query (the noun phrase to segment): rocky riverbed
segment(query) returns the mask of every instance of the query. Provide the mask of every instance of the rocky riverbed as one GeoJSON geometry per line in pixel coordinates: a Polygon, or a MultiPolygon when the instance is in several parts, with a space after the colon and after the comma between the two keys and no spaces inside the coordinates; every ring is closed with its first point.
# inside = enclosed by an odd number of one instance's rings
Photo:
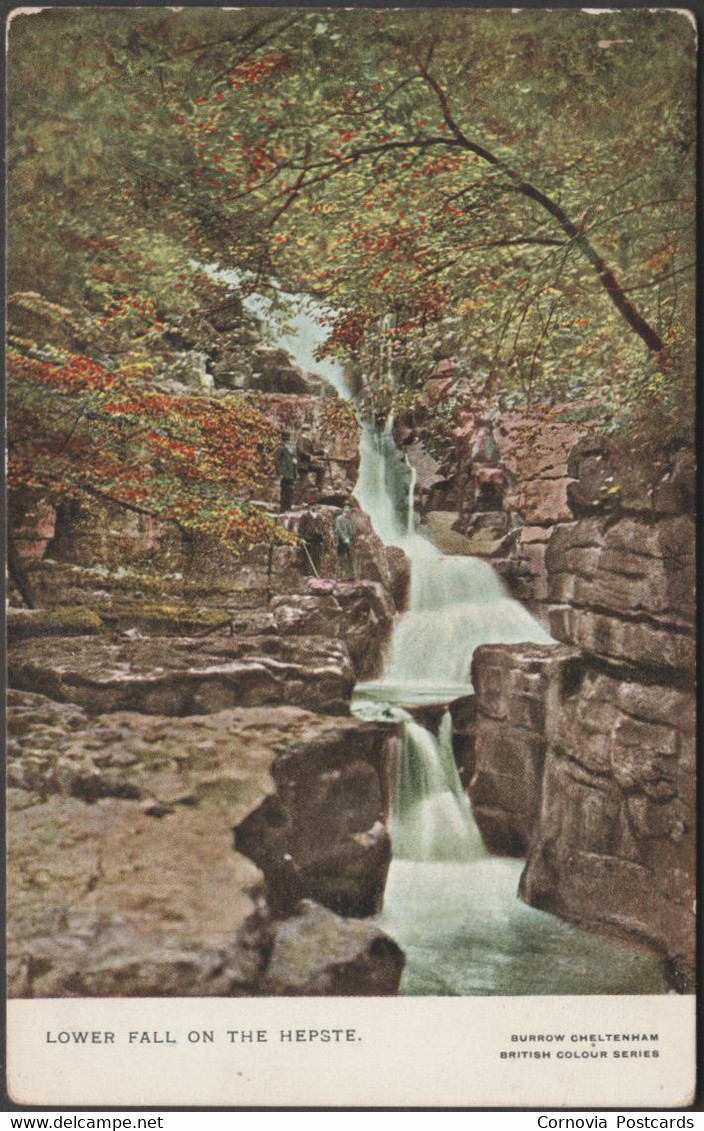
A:
{"type": "MultiPolygon", "coordinates": [[[[339,580],[333,523],[354,484],[356,453],[319,434],[323,400],[305,388],[294,394],[251,393],[279,427],[293,427],[329,450],[326,477],[328,500],[315,508],[321,533],[317,571],[298,545],[251,548],[238,556],[208,540],[192,543],[150,519],[95,500],[59,513],[39,504],[22,515],[13,533],[39,607],[9,609],[9,990],[15,996],[388,994],[396,992],[404,962],[400,948],[367,920],[381,905],[389,860],[389,776],[398,754],[397,727],[350,718],[349,705],[355,681],[379,674],[394,618],[409,586],[404,554],[384,547],[361,512],[356,512],[356,580],[339,580]]],[[[301,496],[312,488],[302,479],[284,524],[295,534],[307,509],[301,496]]]]}
{"type": "MultiPolygon", "coordinates": [[[[307,496],[316,483],[319,532],[317,569],[301,546],[252,546],[238,556],[210,539],[184,541],[172,528],[97,500],[57,511],[36,500],[14,519],[13,536],[40,608],[25,609],[15,594],[9,614],[9,989],[15,996],[338,994],[397,993],[404,960],[397,944],[369,921],[381,907],[391,855],[390,800],[399,758],[399,727],[391,721],[362,722],[349,716],[354,685],[380,676],[395,617],[409,601],[409,563],[401,549],[384,546],[359,508],[354,509],[356,578],[338,579],[334,521],[354,488],[358,454],[347,441],[324,435],[324,398],[295,374],[276,392],[276,357],[263,386],[248,378],[246,392],[279,428],[292,428],[327,454],[325,477],[302,473],[284,524],[294,534],[304,531],[307,496]]],[[[508,415],[496,428],[498,451],[493,469],[469,458],[483,425],[467,411],[447,440],[444,463],[428,453],[434,442],[421,418],[396,429],[416,473],[420,522],[442,551],[488,558],[517,595],[548,618],[555,645],[486,645],[476,649],[472,673],[474,692],[451,703],[454,755],[485,844],[494,855],[527,857],[520,893],[528,903],[580,924],[646,944],[663,959],[670,985],[687,991],[693,980],[694,737],[693,462],[686,449],[637,469],[589,427],[577,426],[557,408],[508,415]]],[[[436,731],[445,704],[422,709],[422,723],[436,731]]],[[[261,503],[273,510],[278,487],[273,473],[261,503]]]]}

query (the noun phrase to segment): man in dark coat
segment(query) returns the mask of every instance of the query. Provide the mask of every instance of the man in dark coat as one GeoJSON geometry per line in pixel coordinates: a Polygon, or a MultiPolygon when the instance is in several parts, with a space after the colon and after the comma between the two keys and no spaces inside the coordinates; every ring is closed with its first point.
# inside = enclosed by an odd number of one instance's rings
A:
{"type": "Polygon", "coordinates": [[[313,498],[308,501],[308,505],[301,517],[298,532],[304,543],[303,554],[303,572],[320,578],[325,526],[324,516],[317,509],[317,501],[313,498]]]}
{"type": "Polygon", "coordinates": [[[337,549],[339,565],[345,577],[349,579],[354,579],[354,572],[352,556],[352,544],[355,538],[356,530],[353,520],[350,516],[351,508],[350,504],[345,504],[341,513],[335,521],[335,530],[337,538],[337,549]]]}
{"type": "Polygon", "coordinates": [[[293,450],[290,445],[291,434],[287,431],[283,431],[281,435],[281,443],[276,453],[275,462],[276,471],[280,478],[280,512],[291,510],[293,490],[296,474],[297,461],[293,450]]]}

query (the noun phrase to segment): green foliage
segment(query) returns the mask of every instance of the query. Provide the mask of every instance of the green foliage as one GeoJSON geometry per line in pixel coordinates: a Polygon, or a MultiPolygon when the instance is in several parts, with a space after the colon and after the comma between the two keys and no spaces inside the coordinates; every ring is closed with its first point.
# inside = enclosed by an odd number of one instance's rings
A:
{"type": "Polygon", "coordinates": [[[328,351],[352,362],[372,399],[409,403],[431,371],[439,342],[456,357],[456,373],[481,397],[492,396],[504,405],[597,396],[618,425],[643,403],[655,401],[670,422],[685,410],[691,379],[695,123],[693,30],[685,14],[662,9],[625,11],[429,9],[122,9],[51,9],[13,20],[10,39],[10,289],[42,289],[54,300],[84,302],[103,319],[131,294],[154,303],[151,330],[132,313],[134,335],[166,333],[214,300],[195,263],[236,270],[243,290],[261,290],[273,283],[323,299],[332,310],[328,351]]]}

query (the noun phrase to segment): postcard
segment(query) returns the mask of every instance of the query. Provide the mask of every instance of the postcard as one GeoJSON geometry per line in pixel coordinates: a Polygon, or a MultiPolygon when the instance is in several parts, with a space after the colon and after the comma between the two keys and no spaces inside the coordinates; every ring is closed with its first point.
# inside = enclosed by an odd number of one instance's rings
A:
{"type": "Polygon", "coordinates": [[[691,14],[671,9],[47,7],[16,9],[8,18],[8,760],[8,1081],[17,1106],[687,1107],[694,1096],[695,697],[694,257],[697,39],[691,14]]]}

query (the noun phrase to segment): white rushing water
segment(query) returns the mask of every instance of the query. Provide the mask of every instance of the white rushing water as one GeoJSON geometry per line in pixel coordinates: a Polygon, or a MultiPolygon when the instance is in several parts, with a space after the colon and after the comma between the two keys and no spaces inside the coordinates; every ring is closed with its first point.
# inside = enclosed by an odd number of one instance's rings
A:
{"type": "Polygon", "coordinates": [[[427,861],[469,861],[486,856],[480,836],[472,817],[469,801],[461,785],[452,750],[452,722],[450,714],[446,711],[437,737],[411,718],[405,720],[402,759],[396,796],[394,800],[392,833],[394,858],[398,860],[427,861]]]}
{"type": "MultiPolygon", "coordinates": [[[[516,895],[524,861],[492,857],[484,849],[454,763],[450,712],[445,713],[436,738],[398,704],[446,703],[470,692],[471,655],[480,643],[549,642],[549,636],[522,606],[508,597],[490,565],[477,559],[443,555],[416,529],[413,502],[415,474],[394,445],[390,423],[382,437],[369,428],[363,429],[356,497],[385,544],[401,546],[410,558],[412,573],[410,610],[397,621],[383,678],[356,688],[355,714],[399,719],[404,725],[404,748],[393,808],[392,831],[394,851],[380,924],[403,948],[407,962],[401,992],[411,995],[619,994],[667,992],[657,961],[647,952],[580,929],[523,904],[516,895]]],[[[303,298],[290,323],[291,330],[277,337],[304,370],[313,369],[330,382],[342,397],[350,397],[342,368],[333,361],[315,362],[315,351],[328,334],[319,322],[328,312],[303,298]]],[[[266,322],[272,322],[272,304],[261,296],[250,296],[245,305],[266,322]]],[[[392,374],[380,357],[380,365],[390,382],[392,374]]]]}
{"type": "Polygon", "coordinates": [[[473,557],[441,554],[429,539],[415,530],[413,499],[414,478],[403,456],[398,451],[388,430],[382,436],[367,426],[362,433],[360,471],[355,494],[383,542],[403,548],[411,563],[410,609],[396,624],[383,676],[379,680],[357,686],[357,695],[399,703],[442,702],[471,692],[470,665],[475,648],[484,643],[551,643],[551,637],[526,609],[507,595],[497,575],[487,562],[473,557]]]}
{"type": "Polygon", "coordinates": [[[470,693],[471,658],[476,647],[484,643],[551,643],[549,635],[519,603],[509,598],[490,564],[474,558],[444,555],[415,528],[413,505],[414,475],[395,447],[389,426],[383,436],[366,427],[362,435],[360,472],[355,494],[383,542],[401,547],[411,560],[410,610],[398,619],[382,678],[357,686],[354,710],[359,716],[393,718],[403,723],[403,750],[392,815],[393,856],[379,925],[398,941],[407,956],[401,992],[412,995],[476,995],[618,993],[664,993],[667,989],[657,962],[648,952],[580,929],[522,903],[516,895],[524,861],[491,857],[484,849],[452,756],[452,717],[446,711],[437,736],[425,729],[403,707],[446,702],[470,693]]]}

